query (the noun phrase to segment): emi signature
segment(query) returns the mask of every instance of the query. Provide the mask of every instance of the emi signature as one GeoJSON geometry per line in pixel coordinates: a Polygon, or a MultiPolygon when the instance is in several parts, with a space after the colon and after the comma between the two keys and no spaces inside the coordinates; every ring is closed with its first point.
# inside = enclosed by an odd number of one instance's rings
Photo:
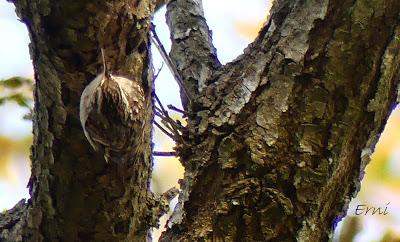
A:
{"type": "Polygon", "coordinates": [[[390,213],[387,211],[389,203],[391,202],[387,203],[385,207],[377,207],[369,206],[362,204],[357,205],[357,207],[355,211],[355,215],[386,215],[390,213]]]}

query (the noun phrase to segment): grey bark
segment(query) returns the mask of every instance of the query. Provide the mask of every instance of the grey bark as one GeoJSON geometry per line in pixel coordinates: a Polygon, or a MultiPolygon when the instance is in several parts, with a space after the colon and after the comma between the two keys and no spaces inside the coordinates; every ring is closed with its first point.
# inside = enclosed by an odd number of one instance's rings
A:
{"type": "Polygon", "coordinates": [[[200,1],[176,0],[168,4],[167,21],[171,30],[172,49],[171,56],[196,102],[193,106],[189,107],[189,124],[182,156],[185,172],[178,206],[169,222],[169,228],[163,236],[161,241],[327,241],[332,235],[334,226],[345,213],[350,200],[358,191],[364,170],[386,120],[396,101],[399,70],[399,23],[400,3],[396,1],[276,1],[269,18],[256,40],[234,61],[224,66],[219,66],[209,37],[210,33],[204,22],[200,1]]]}
{"type": "MultiPolygon", "coordinates": [[[[168,5],[167,22],[171,31],[172,48],[170,56],[182,78],[191,100],[181,94],[188,117],[188,124],[177,144],[176,150],[186,169],[178,204],[160,241],[327,241],[337,221],[344,215],[350,200],[358,191],[365,167],[391,110],[397,101],[399,69],[400,31],[399,25],[400,1],[343,0],[345,1],[282,0],[276,1],[269,18],[256,39],[236,60],[223,66],[219,63],[199,0],[171,0],[168,5]]],[[[21,202],[12,210],[0,216],[0,238],[6,241],[146,241],[149,227],[156,224],[158,216],[165,208],[162,201],[150,193],[148,183],[151,172],[150,143],[152,112],[151,98],[152,88],[148,39],[149,23],[154,7],[150,1],[81,1],[72,3],[68,1],[21,1],[15,1],[20,18],[27,24],[32,40],[31,51],[36,73],[33,161],[30,189],[32,198],[26,203],[21,202]],[[101,155],[94,153],[84,138],[77,115],[79,98],[84,87],[100,70],[99,47],[104,47],[113,70],[128,77],[140,79],[147,94],[148,110],[145,142],[138,162],[106,165],[101,155]]]]}

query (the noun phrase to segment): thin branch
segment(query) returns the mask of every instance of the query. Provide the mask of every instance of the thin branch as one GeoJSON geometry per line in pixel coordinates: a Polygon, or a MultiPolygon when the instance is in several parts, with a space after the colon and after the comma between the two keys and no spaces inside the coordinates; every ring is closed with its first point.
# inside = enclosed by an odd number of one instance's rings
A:
{"type": "MultiPolygon", "coordinates": [[[[153,94],[155,98],[157,103],[160,107],[160,108],[155,105],[154,104],[155,112],[154,110],[155,115],[161,118],[162,122],[166,128],[170,131],[176,135],[174,136],[180,136],[180,132],[179,131],[180,127],[169,117],[168,113],[159,99],[154,90],[153,94]]],[[[157,78],[162,69],[164,65],[164,63],[162,63],[162,65],[154,76],[154,80],[157,78]]],[[[168,133],[172,135],[172,134],[168,132],[168,133]]]]}
{"type": "Polygon", "coordinates": [[[154,106],[155,110],[154,111],[155,115],[161,118],[161,119],[165,119],[165,116],[163,114],[161,109],[156,106],[154,106]]]}
{"type": "MultiPolygon", "coordinates": [[[[171,130],[176,136],[180,136],[179,128],[180,128],[176,123],[169,115],[165,108],[164,107],[156,94],[154,92],[154,96],[156,100],[156,101],[160,107],[161,110],[158,110],[164,115],[159,117],[170,126],[171,126],[172,130],[171,130]]],[[[157,107],[156,108],[157,110],[157,107]]]]}
{"type": "Polygon", "coordinates": [[[175,137],[179,137],[181,136],[181,132],[178,129],[178,128],[176,124],[171,125],[171,122],[165,119],[161,119],[161,123],[166,127],[170,126],[171,128],[172,129],[168,129],[174,134],[175,137]]]}
{"type": "Polygon", "coordinates": [[[168,114],[166,110],[163,106],[160,100],[156,94],[155,92],[154,95],[156,101],[160,107],[162,111],[163,114],[167,117],[168,117],[168,114]]]}
{"type": "Polygon", "coordinates": [[[153,79],[156,80],[157,78],[164,66],[164,64],[162,61],[161,66],[158,70],[156,74],[154,75],[153,79]]]}
{"type": "Polygon", "coordinates": [[[156,33],[154,25],[152,23],[151,30],[151,34],[152,32],[151,39],[152,43],[154,44],[157,49],[167,65],[174,77],[178,84],[182,89],[189,102],[191,102],[192,98],[190,96],[188,91],[185,86],[181,77],[168,55],[164,47],[161,42],[156,33]]]}
{"type": "Polygon", "coordinates": [[[161,126],[157,121],[153,121],[154,123],[160,130],[174,141],[176,141],[174,135],[170,133],[161,126]]]}
{"type": "Polygon", "coordinates": [[[185,111],[178,108],[171,104],[167,105],[167,106],[169,109],[177,112],[183,114],[183,117],[187,117],[188,113],[188,112],[185,111]]]}
{"type": "MultiPolygon", "coordinates": [[[[155,109],[154,114],[161,119],[161,122],[169,132],[174,135],[174,137],[180,136],[180,133],[176,132],[178,131],[172,127],[172,126],[161,113],[157,110],[156,111],[155,109]]],[[[156,109],[158,109],[157,107],[156,109]]]]}
{"type": "Polygon", "coordinates": [[[173,151],[167,152],[158,151],[154,151],[152,152],[153,156],[176,156],[177,154],[177,153],[173,151]]]}

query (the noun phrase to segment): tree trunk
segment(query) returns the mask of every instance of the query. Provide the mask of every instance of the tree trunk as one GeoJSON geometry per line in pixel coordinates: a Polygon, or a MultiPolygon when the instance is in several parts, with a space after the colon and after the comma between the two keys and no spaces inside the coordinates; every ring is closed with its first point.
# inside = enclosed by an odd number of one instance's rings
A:
{"type": "MultiPolygon", "coordinates": [[[[187,0],[171,0],[167,7],[167,22],[171,31],[172,48],[170,56],[183,81],[185,91],[181,93],[184,108],[189,113],[187,126],[178,140],[176,148],[185,170],[179,202],[160,241],[326,241],[331,237],[334,226],[344,215],[350,200],[358,191],[365,167],[391,110],[397,101],[400,55],[399,1],[343,0],[276,0],[267,22],[254,42],[234,61],[223,66],[219,63],[202,10],[201,1],[187,0]]],[[[0,217],[0,238],[6,241],[144,241],[148,239],[148,229],[156,224],[158,217],[165,209],[162,200],[153,196],[148,185],[151,169],[152,75],[150,65],[148,31],[154,6],[152,1],[83,1],[77,2],[59,1],[15,0],[19,16],[27,24],[32,40],[31,51],[36,73],[34,133],[32,177],[29,184],[32,198],[26,203],[22,202],[0,217]],[[84,87],[101,69],[100,47],[106,49],[106,58],[114,71],[131,78],[141,79],[147,97],[146,140],[139,155],[126,164],[106,164],[101,155],[95,154],[84,137],[78,117],[79,98],[84,87]]]]}
{"type": "Polygon", "coordinates": [[[18,240],[10,236],[5,239],[11,241],[145,241],[149,235],[149,228],[158,222],[157,201],[153,199],[149,189],[149,181],[152,166],[150,141],[152,116],[151,94],[153,87],[150,63],[148,34],[153,6],[152,1],[41,1],[21,0],[14,2],[21,20],[27,25],[31,40],[30,50],[35,70],[35,104],[33,124],[32,173],[29,184],[31,198],[26,205],[24,215],[21,219],[22,227],[18,240]],[[124,164],[106,163],[102,155],[95,153],[83,134],[79,118],[79,100],[84,87],[102,71],[100,48],[105,48],[105,58],[109,69],[113,73],[141,81],[146,94],[147,106],[146,124],[144,128],[146,139],[138,157],[132,157],[130,162],[124,164]]]}

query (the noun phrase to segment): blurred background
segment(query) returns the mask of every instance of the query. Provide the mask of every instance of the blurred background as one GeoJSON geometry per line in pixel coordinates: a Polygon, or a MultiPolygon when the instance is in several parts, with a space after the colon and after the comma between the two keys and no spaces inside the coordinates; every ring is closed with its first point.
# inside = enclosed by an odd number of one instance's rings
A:
{"type": "MultiPolygon", "coordinates": [[[[21,199],[30,197],[26,187],[30,172],[30,164],[29,157],[32,140],[30,114],[32,106],[32,90],[33,70],[28,50],[29,39],[27,30],[14,13],[14,6],[6,1],[0,1],[0,182],[0,211],[10,208],[21,199]]],[[[362,182],[362,188],[357,197],[352,200],[346,216],[337,226],[333,240],[345,242],[350,241],[362,242],[383,241],[400,241],[400,108],[396,108],[393,112],[380,139],[362,182]],[[356,207],[360,204],[376,208],[380,207],[382,212],[387,206],[387,216],[382,214],[355,216],[356,207]]],[[[203,0],[204,11],[209,25],[212,30],[214,43],[218,51],[218,55],[222,63],[229,62],[242,53],[243,49],[254,39],[265,20],[272,1],[260,0],[249,0],[245,1],[235,0],[203,0]]],[[[172,157],[155,157],[152,187],[155,192],[161,193],[176,185],[178,180],[183,176],[183,169],[178,161],[172,157]]],[[[171,104],[177,107],[181,106],[177,86],[168,69],[163,67],[156,81],[156,92],[164,105],[171,104]]],[[[170,47],[169,34],[165,21],[165,8],[158,11],[154,19],[157,33],[168,51],[170,47]]],[[[174,145],[172,141],[157,129],[155,129],[154,138],[155,151],[170,151],[174,145]]],[[[154,64],[156,71],[162,66],[162,61],[157,51],[153,48],[154,64]]],[[[159,229],[154,231],[154,239],[158,238],[163,226],[159,229]]],[[[173,118],[179,118],[178,114],[173,118]]]]}

